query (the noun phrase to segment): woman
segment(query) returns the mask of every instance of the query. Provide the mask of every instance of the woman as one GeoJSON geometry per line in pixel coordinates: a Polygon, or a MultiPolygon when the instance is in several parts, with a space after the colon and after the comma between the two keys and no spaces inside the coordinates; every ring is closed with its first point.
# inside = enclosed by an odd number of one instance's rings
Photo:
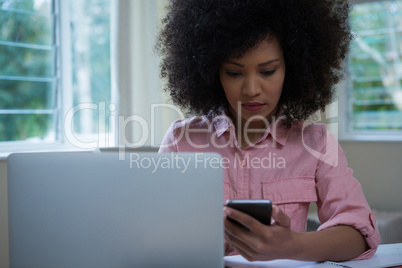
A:
{"type": "Polygon", "coordinates": [[[349,6],[346,1],[322,0],[172,0],[164,20],[158,46],[162,58],[161,73],[167,80],[167,90],[176,104],[198,116],[174,122],[166,134],[159,152],[219,152],[224,160],[224,199],[271,199],[274,204],[272,212],[273,224],[268,227],[249,216],[233,209],[225,208],[224,213],[247,227],[249,231],[236,225],[225,219],[225,254],[240,254],[249,260],[269,260],[282,258],[315,261],[331,260],[336,261],[368,258],[374,254],[380,240],[374,217],[366,201],[361,188],[348,166],[343,152],[334,138],[323,125],[309,123],[306,119],[317,111],[325,108],[332,100],[334,86],[342,77],[342,62],[348,50],[349,43],[352,38],[348,21],[349,6]],[[322,224],[316,232],[305,233],[308,209],[310,202],[317,202],[318,215],[322,224]]]}

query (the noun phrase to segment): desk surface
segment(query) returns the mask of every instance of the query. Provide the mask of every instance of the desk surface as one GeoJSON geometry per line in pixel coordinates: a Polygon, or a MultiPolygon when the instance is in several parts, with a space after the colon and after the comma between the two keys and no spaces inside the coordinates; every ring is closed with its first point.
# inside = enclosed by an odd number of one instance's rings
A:
{"type": "Polygon", "coordinates": [[[263,268],[295,268],[299,267],[308,268],[332,268],[336,267],[353,268],[372,268],[389,267],[398,266],[402,265],[402,243],[397,244],[388,244],[380,245],[375,255],[371,259],[358,261],[353,261],[341,262],[339,266],[333,264],[312,262],[308,262],[289,260],[278,260],[262,262],[263,261],[250,262],[240,256],[228,256],[224,257],[225,262],[225,266],[233,268],[259,267],[263,268]]]}

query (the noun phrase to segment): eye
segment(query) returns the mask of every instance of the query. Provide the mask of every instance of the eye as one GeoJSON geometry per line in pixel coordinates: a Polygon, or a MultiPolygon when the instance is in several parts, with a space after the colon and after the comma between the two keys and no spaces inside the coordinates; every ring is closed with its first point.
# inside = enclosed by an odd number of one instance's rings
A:
{"type": "Polygon", "coordinates": [[[276,71],[276,69],[267,69],[269,70],[265,70],[261,72],[261,75],[265,76],[269,76],[275,73],[276,71]]]}
{"type": "Polygon", "coordinates": [[[237,77],[241,75],[241,73],[240,72],[230,71],[226,71],[226,74],[231,77],[237,77]]]}

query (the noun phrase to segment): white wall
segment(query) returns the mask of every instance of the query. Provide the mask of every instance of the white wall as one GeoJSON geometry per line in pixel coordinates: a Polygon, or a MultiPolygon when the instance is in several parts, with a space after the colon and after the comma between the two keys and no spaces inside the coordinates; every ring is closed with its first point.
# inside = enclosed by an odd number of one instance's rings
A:
{"type": "Polygon", "coordinates": [[[344,141],[339,142],[345,152],[350,167],[354,169],[354,176],[362,185],[366,197],[371,207],[379,210],[396,211],[402,212],[402,142],[394,142],[344,141]]]}

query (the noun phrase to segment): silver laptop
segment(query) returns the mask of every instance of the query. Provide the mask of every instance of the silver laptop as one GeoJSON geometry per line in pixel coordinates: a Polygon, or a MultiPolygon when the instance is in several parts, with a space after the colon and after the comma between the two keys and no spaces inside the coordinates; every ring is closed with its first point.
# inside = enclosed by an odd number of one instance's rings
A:
{"type": "Polygon", "coordinates": [[[222,205],[223,199],[222,170],[218,163],[220,157],[216,154],[163,154],[131,152],[119,157],[117,153],[84,153],[25,153],[10,155],[8,161],[9,230],[10,252],[10,267],[151,267],[223,267],[223,218],[222,205]]]}

